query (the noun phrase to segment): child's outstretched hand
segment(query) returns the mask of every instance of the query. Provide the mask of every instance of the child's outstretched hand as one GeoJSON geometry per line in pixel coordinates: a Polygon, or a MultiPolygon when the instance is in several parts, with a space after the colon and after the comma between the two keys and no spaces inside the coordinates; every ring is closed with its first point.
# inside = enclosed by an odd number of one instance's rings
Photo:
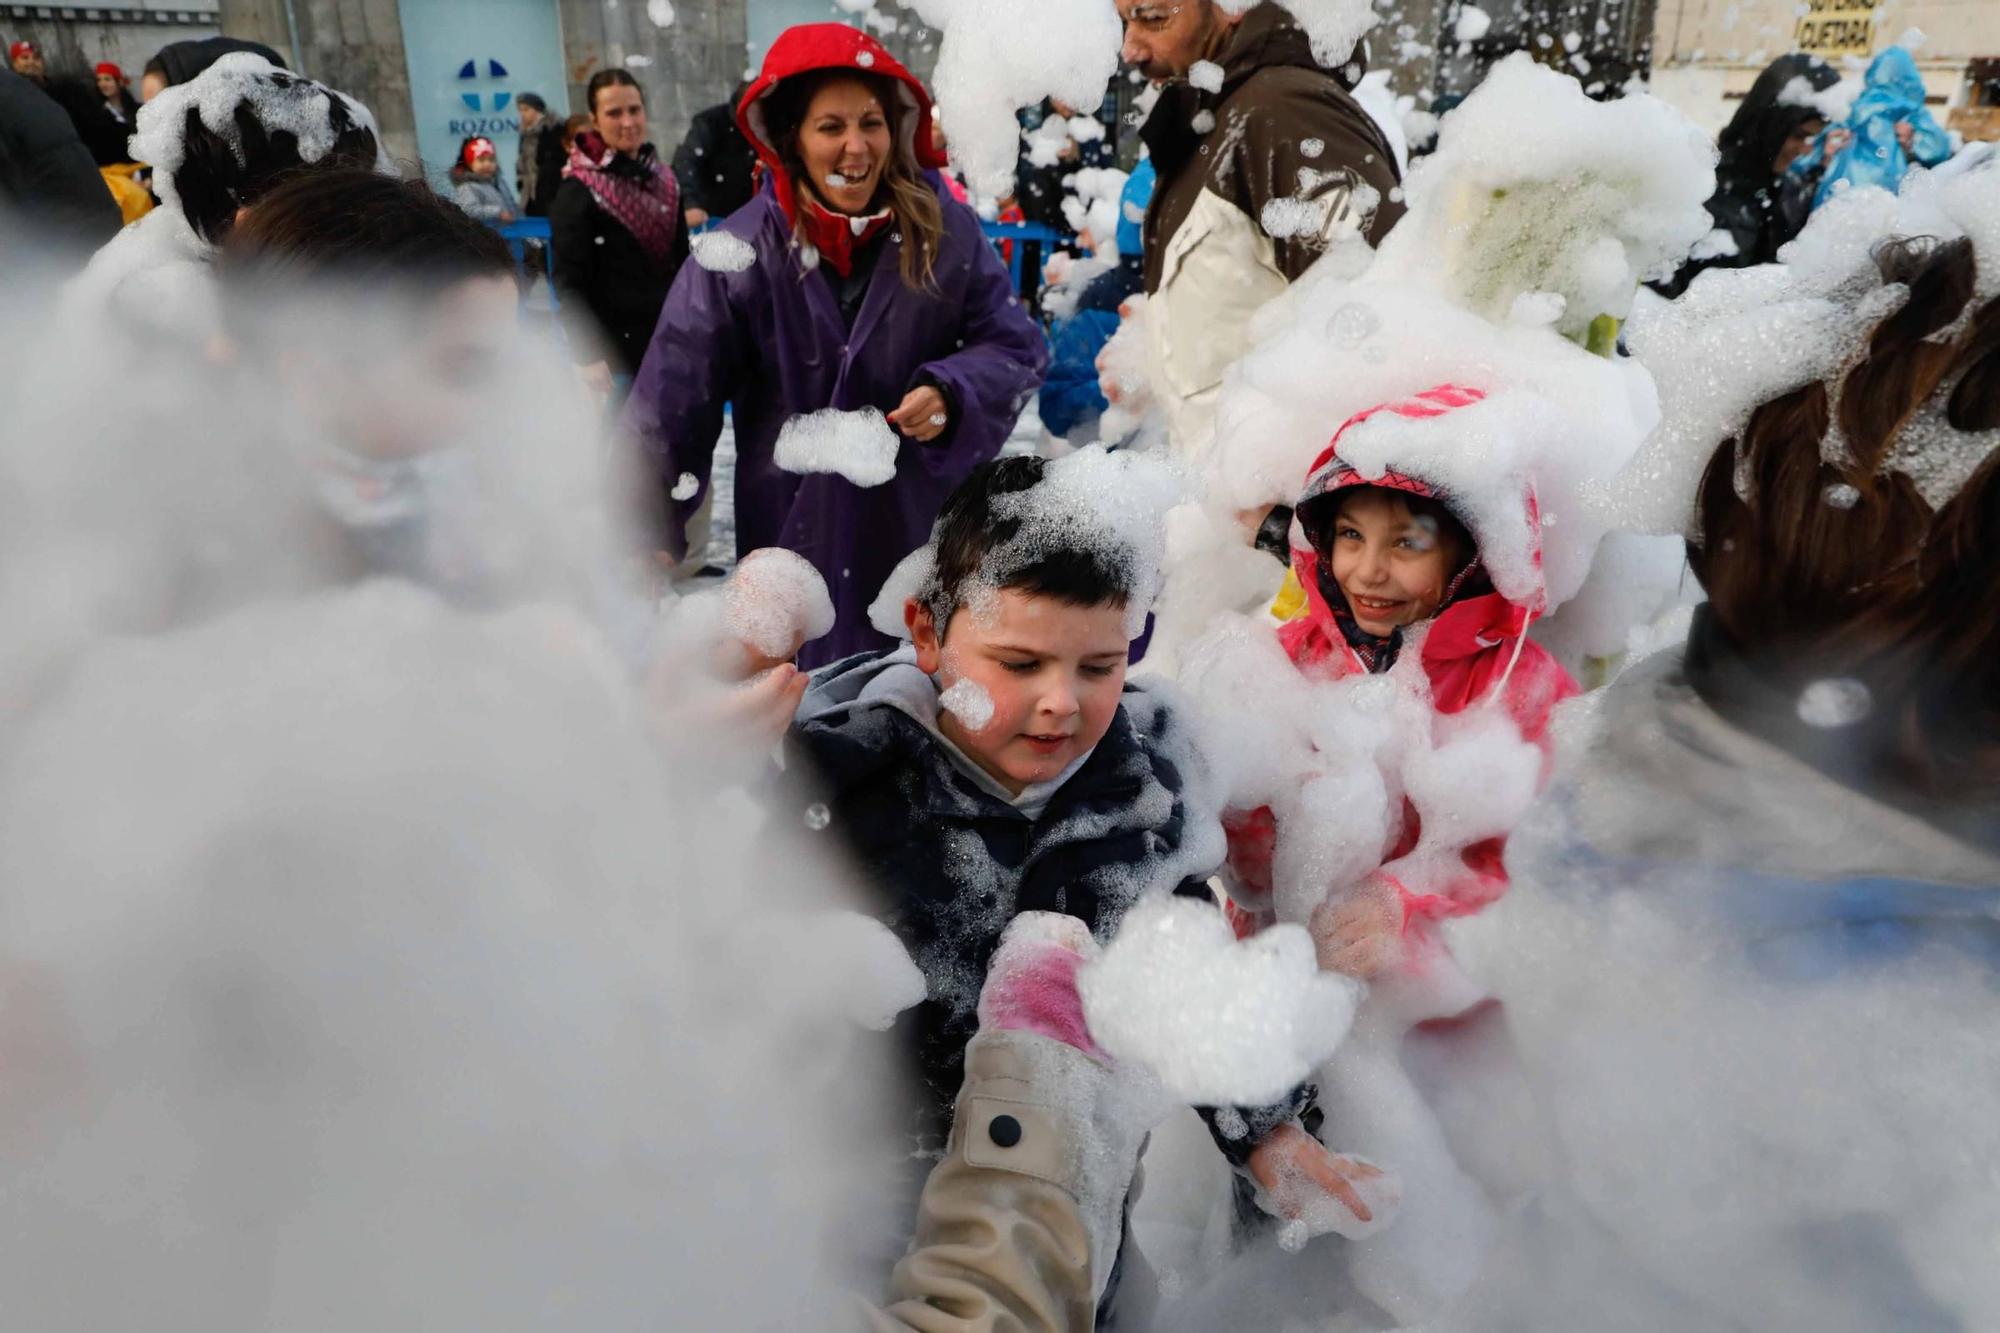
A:
{"type": "Polygon", "coordinates": [[[713,707],[712,718],[727,734],[741,737],[767,751],[782,739],[793,720],[808,683],[808,675],[787,661],[771,668],[748,682],[726,692],[713,707]]]}
{"type": "Polygon", "coordinates": [[[1307,926],[1314,940],[1320,967],[1369,981],[1401,960],[1402,898],[1393,881],[1377,873],[1350,890],[1333,892],[1313,913],[1307,926]]]}
{"type": "Polygon", "coordinates": [[[1258,1205],[1289,1224],[1280,1242],[1296,1249],[1306,1237],[1332,1231],[1352,1239],[1378,1231],[1392,1219],[1401,1199],[1401,1183],[1395,1175],[1362,1160],[1334,1154],[1294,1123],[1279,1126],[1252,1151],[1247,1164],[1258,1187],[1258,1205]]]}
{"type": "Polygon", "coordinates": [[[745,680],[740,674],[732,678],[739,683],[706,682],[690,678],[683,663],[667,658],[657,662],[644,683],[649,716],[662,737],[693,746],[719,746],[764,755],[781,740],[792,721],[809,682],[807,674],[785,661],[745,680]]]}

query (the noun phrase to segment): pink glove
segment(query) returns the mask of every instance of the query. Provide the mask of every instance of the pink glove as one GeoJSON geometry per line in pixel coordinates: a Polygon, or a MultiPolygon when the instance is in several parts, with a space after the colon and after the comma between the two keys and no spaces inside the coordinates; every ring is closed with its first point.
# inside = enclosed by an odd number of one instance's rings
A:
{"type": "Polygon", "coordinates": [[[1016,917],[1006,929],[990,965],[977,1009],[981,1030],[1028,1031],[1056,1040],[1108,1064],[1110,1060],[1090,1036],[1075,978],[1079,967],[1095,958],[1100,948],[1085,925],[1075,917],[1049,912],[1027,912],[1016,917]]]}

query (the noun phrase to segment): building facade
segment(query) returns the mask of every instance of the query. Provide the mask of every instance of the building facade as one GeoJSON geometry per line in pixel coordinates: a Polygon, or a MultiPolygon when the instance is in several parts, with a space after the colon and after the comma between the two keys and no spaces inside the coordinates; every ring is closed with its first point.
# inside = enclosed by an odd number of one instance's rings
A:
{"type": "Polygon", "coordinates": [[[0,48],[25,39],[40,48],[52,78],[88,81],[97,63],[108,61],[117,64],[130,77],[135,97],[142,68],[162,46],[177,41],[217,35],[220,30],[219,0],[112,0],[88,5],[0,3],[0,48]]]}
{"type": "Polygon", "coordinates": [[[924,73],[933,65],[935,38],[889,0],[858,16],[825,0],[211,0],[219,6],[222,30],[298,52],[302,71],[359,97],[374,110],[393,156],[422,164],[435,176],[448,168],[464,138],[476,134],[495,139],[503,162],[511,162],[519,130],[517,95],[539,93],[556,117],[584,109],[584,87],[603,68],[626,68],[646,91],[652,141],[669,156],[696,112],[729,98],[777,34],[795,23],[834,20],[867,25],[924,73]]]}
{"type": "Polygon", "coordinates": [[[1972,138],[2000,139],[2000,0],[1658,0],[1654,31],[1653,90],[1713,133],[1723,127],[1759,71],[1771,60],[1791,50],[1806,50],[1857,71],[1877,52],[1916,29],[1924,35],[1913,51],[1925,82],[1929,107],[1939,122],[1972,138]]]}

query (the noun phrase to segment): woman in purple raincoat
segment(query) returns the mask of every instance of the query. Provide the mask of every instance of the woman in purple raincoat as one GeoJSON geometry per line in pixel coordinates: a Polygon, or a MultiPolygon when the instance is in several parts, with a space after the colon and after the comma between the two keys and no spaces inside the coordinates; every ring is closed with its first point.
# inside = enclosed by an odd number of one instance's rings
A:
{"type": "Polygon", "coordinates": [[[721,228],[755,252],[747,268],[737,262],[682,267],[635,382],[625,421],[642,446],[663,512],[659,546],[675,561],[687,556],[684,524],[701,506],[726,402],[733,405],[737,455],[735,492],[737,551],[777,545],[800,553],[824,575],[837,612],[836,629],[801,652],[800,664],[809,668],[891,643],[868,625],[866,609],[897,562],[925,541],[942,500],[975,465],[996,455],[1043,376],[1047,346],[971,211],[950,198],[935,170],[945,164],[931,137],[931,99],[918,81],[870,36],[842,24],[794,26],[776,41],[738,109],[738,122],[766,168],[759,192],[721,228]],[[773,449],[786,420],[821,409],[860,410],[880,409],[901,437],[893,479],[867,489],[832,473],[796,474],[778,468],[773,449]]]}

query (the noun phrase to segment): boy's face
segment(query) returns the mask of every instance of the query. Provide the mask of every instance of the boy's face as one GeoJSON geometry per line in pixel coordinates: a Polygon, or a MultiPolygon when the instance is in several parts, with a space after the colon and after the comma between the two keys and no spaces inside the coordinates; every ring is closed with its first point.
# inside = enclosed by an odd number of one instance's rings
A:
{"type": "Polygon", "coordinates": [[[1101,741],[1119,705],[1129,650],[1122,605],[1081,606],[1012,589],[1000,591],[982,617],[963,607],[953,614],[942,637],[937,634],[930,613],[913,600],[906,604],[905,616],[917,653],[917,665],[947,689],[965,680],[977,684],[992,702],[992,717],[975,732],[951,711],[941,714],[940,731],[1012,793],[1055,776],[1101,741]]]}
{"type": "Polygon", "coordinates": [[[1435,615],[1452,572],[1450,544],[1431,516],[1412,513],[1406,504],[1371,487],[1342,500],[1331,528],[1331,550],[1326,553],[1334,576],[1358,625],[1369,634],[1380,636],[1435,615]]]}

